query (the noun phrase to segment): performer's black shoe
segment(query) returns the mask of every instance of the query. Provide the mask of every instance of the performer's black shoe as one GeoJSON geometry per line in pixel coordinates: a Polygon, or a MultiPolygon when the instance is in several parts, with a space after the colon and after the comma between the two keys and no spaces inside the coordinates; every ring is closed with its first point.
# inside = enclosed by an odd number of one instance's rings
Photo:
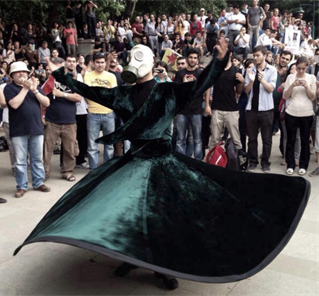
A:
{"type": "Polygon", "coordinates": [[[134,265],[128,263],[124,263],[122,264],[118,267],[115,269],[114,274],[116,276],[121,277],[125,276],[129,273],[131,269],[137,269],[138,267],[134,265]]]}
{"type": "Polygon", "coordinates": [[[179,284],[178,283],[177,279],[174,277],[169,275],[165,275],[157,272],[155,272],[155,276],[158,278],[162,279],[164,284],[167,289],[172,290],[177,289],[179,284]]]}

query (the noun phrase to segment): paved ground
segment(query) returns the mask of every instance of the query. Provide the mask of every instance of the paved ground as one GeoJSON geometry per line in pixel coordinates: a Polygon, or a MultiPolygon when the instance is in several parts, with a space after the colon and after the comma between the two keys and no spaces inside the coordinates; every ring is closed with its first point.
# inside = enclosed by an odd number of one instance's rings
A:
{"type": "MultiPolygon", "coordinates": [[[[51,193],[45,194],[30,190],[21,200],[13,197],[15,190],[15,180],[11,174],[8,152],[0,153],[0,195],[8,200],[7,204],[0,204],[0,295],[6,296],[13,295],[210,295],[228,296],[241,295],[319,295],[319,268],[318,264],[319,244],[319,229],[319,178],[308,178],[312,184],[312,191],[310,200],[299,227],[292,239],[280,255],[265,269],[251,278],[240,282],[225,284],[203,284],[179,279],[180,287],[174,291],[168,291],[164,289],[161,282],[156,279],[150,271],[143,269],[132,271],[130,275],[124,278],[117,278],[112,275],[114,268],[119,262],[98,254],[66,245],[50,243],[42,243],[32,244],[22,249],[18,256],[12,257],[14,249],[21,244],[44,215],[54,204],[74,183],[59,179],[58,168],[58,156],[53,156],[53,173],[47,184],[52,189],[51,193]]],[[[279,135],[275,135],[274,140],[274,146],[272,158],[272,172],[282,174],[285,168],[279,165],[281,160],[278,148],[279,135]]],[[[86,170],[77,169],[75,174],[78,180],[86,174],[86,170]]],[[[312,156],[309,172],[315,168],[314,156],[312,156]]]]}

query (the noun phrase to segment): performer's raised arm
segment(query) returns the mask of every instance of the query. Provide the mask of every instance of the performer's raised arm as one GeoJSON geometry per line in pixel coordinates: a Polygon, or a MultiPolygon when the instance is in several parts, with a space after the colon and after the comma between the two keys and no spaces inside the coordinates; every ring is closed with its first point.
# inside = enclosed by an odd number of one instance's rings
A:
{"type": "Polygon", "coordinates": [[[115,110],[117,103],[115,99],[118,91],[118,87],[113,88],[95,87],[89,86],[74,79],[67,75],[66,76],[66,71],[65,67],[59,67],[52,63],[47,57],[46,61],[52,72],[52,74],[57,81],[67,86],[74,92],[79,94],[84,97],[88,98],[93,101],[109,108],[115,110]]]}

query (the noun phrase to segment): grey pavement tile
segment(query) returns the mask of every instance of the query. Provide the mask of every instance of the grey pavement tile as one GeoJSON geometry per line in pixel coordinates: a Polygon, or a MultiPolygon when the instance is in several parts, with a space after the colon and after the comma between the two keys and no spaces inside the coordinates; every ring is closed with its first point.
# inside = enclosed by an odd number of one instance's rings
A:
{"type": "Polygon", "coordinates": [[[117,278],[112,274],[114,270],[105,265],[89,262],[88,262],[79,266],[50,284],[39,286],[33,295],[128,295],[138,288],[142,285],[141,281],[136,280],[136,275],[132,277],[128,276],[123,278],[117,278]]]}
{"type": "MultiPolygon", "coordinates": [[[[26,195],[17,202],[12,205],[16,208],[18,208],[39,213],[43,215],[45,214],[52,208],[56,201],[54,200],[47,200],[45,196],[49,194],[47,193],[41,193],[43,194],[38,194],[38,200],[33,200],[31,199],[26,195]]],[[[26,193],[29,194],[29,193],[30,192],[26,193]]]]}
{"type": "MultiPolygon", "coordinates": [[[[183,289],[183,288],[180,287],[172,291],[167,291],[163,294],[166,295],[172,295],[189,296],[199,296],[204,294],[199,294],[195,292],[183,289]]],[[[209,294],[212,295],[217,296],[217,294],[209,294]]]]}
{"type": "Polygon", "coordinates": [[[280,254],[271,264],[266,267],[269,269],[280,272],[303,278],[309,279],[310,280],[319,281],[319,261],[312,261],[293,257],[282,254],[280,254]]]}
{"type": "Polygon", "coordinates": [[[160,296],[165,295],[166,292],[164,287],[158,287],[159,284],[157,283],[153,285],[148,285],[144,283],[143,284],[142,286],[136,289],[131,293],[128,295],[145,296],[160,296]]]}
{"type": "Polygon", "coordinates": [[[319,237],[319,233],[316,234],[297,230],[294,234],[289,242],[282,252],[281,254],[298,258],[313,261],[317,261],[318,263],[319,237]]]}
{"type": "Polygon", "coordinates": [[[309,220],[302,219],[299,224],[297,230],[305,232],[313,233],[314,234],[318,234],[319,232],[319,222],[307,221],[309,220]]]}
{"type": "Polygon", "coordinates": [[[208,296],[213,295],[220,296],[224,296],[228,295],[233,288],[234,288],[237,283],[238,282],[222,284],[202,283],[190,281],[179,279],[179,283],[181,288],[191,291],[198,294],[208,296]]]}
{"type": "Polygon", "coordinates": [[[18,207],[15,207],[14,204],[10,203],[6,202],[8,203],[2,204],[1,203],[0,220],[3,218],[22,211],[22,209],[18,207]]]}
{"type": "MultiPolygon", "coordinates": [[[[1,235],[0,236],[1,247],[0,256],[0,264],[9,260],[11,260],[14,258],[13,254],[15,250],[22,242],[22,241],[1,235]]],[[[28,252],[30,250],[39,246],[39,244],[30,244],[25,246],[25,247],[21,249],[20,254],[28,252]]]]}
{"type": "Polygon", "coordinates": [[[25,292],[18,289],[5,284],[5,283],[0,282],[0,296],[15,296],[26,295],[26,293],[25,292]]]}
{"type": "Polygon", "coordinates": [[[250,295],[259,296],[263,295],[280,296],[290,296],[294,295],[299,296],[317,296],[319,292],[319,282],[306,279],[295,276],[289,275],[279,272],[267,269],[266,269],[251,278],[242,281],[237,284],[234,288],[227,296],[235,296],[250,295]]]}
{"type": "Polygon", "coordinates": [[[1,281],[9,285],[26,292],[31,293],[37,290],[41,285],[46,286],[71,270],[76,269],[87,260],[78,257],[72,256],[46,248],[43,246],[39,246],[24,253],[19,254],[12,259],[1,264],[0,265],[0,277],[1,281]]]}
{"type": "MultiPolygon", "coordinates": [[[[26,222],[31,220],[38,219],[40,220],[44,215],[40,213],[24,209],[19,209],[19,211],[16,211],[11,214],[6,216],[6,215],[2,218],[0,218],[0,223],[1,227],[0,229],[0,233],[4,230],[6,230],[6,228],[16,224],[18,225],[26,222]]],[[[5,206],[10,204],[9,203],[5,203],[4,206],[3,210],[5,211],[5,206]]],[[[11,206],[15,208],[14,204],[11,206]]]]}
{"type": "Polygon", "coordinates": [[[319,199],[315,199],[308,203],[308,204],[306,208],[302,217],[302,219],[309,220],[307,221],[319,222],[319,199]]]}
{"type": "MultiPolygon", "coordinates": [[[[0,235],[2,235],[20,240],[22,243],[32,231],[39,222],[41,220],[42,216],[41,214],[35,213],[38,214],[33,217],[35,218],[24,220],[22,215],[20,219],[19,218],[20,223],[17,223],[17,221],[12,221],[12,223],[3,228],[3,230],[1,226],[0,233],[0,235]]],[[[13,215],[3,218],[5,219],[10,217],[13,215]]]]}

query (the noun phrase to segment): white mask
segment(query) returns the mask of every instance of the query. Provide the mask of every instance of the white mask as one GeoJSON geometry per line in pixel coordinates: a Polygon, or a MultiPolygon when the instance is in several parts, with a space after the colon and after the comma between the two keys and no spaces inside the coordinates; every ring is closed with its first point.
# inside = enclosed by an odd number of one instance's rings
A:
{"type": "Polygon", "coordinates": [[[138,78],[142,78],[146,76],[148,73],[152,71],[153,65],[153,59],[154,55],[152,51],[149,47],[140,44],[133,47],[130,53],[129,59],[129,63],[124,69],[121,75],[122,78],[125,82],[130,83],[135,83],[138,78]]]}

